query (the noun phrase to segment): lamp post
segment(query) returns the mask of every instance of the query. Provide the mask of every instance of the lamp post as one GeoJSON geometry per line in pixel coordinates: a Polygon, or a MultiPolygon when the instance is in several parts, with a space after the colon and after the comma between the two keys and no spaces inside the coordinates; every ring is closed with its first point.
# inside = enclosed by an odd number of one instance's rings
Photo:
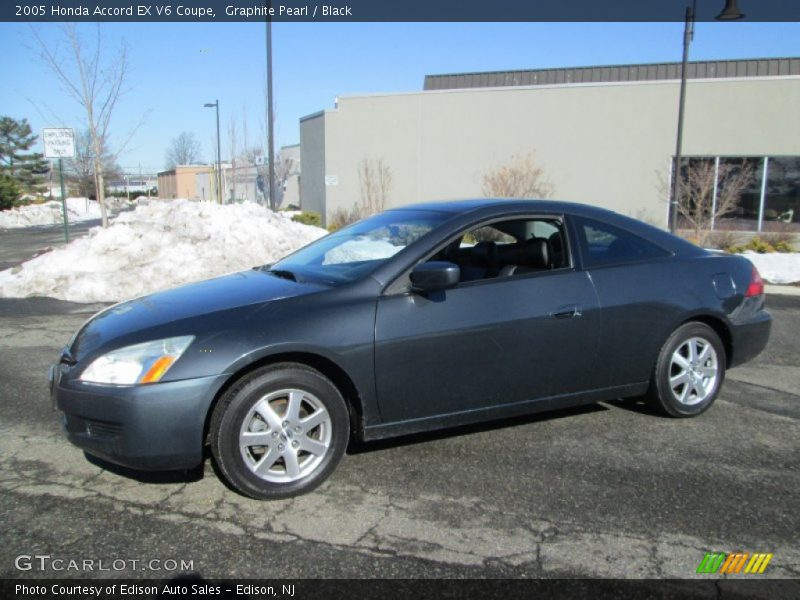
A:
{"type": "MultiPolygon", "coordinates": [[[[687,69],[689,48],[694,35],[694,26],[696,6],[696,0],[691,5],[686,7],[684,36],[683,37],[683,55],[682,59],[677,134],[675,160],[673,170],[673,177],[672,196],[670,204],[670,213],[669,224],[670,232],[675,233],[677,229],[678,205],[680,196],[681,178],[682,143],[687,75],[687,69]]],[[[714,19],[725,21],[742,19],[745,15],[737,8],[737,0],[726,0],[725,8],[714,19]]]]}
{"type": "Polygon", "coordinates": [[[268,181],[269,207],[273,210],[277,209],[275,193],[275,177],[273,128],[274,124],[273,119],[273,102],[272,67],[272,18],[268,16],[266,22],[266,72],[267,94],[267,116],[268,158],[268,181]]]}
{"type": "Polygon", "coordinates": [[[217,144],[217,195],[219,203],[223,205],[222,186],[221,159],[220,130],[219,111],[219,102],[218,99],[213,103],[205,103],[203,107],[216,109],[217,144]]]}

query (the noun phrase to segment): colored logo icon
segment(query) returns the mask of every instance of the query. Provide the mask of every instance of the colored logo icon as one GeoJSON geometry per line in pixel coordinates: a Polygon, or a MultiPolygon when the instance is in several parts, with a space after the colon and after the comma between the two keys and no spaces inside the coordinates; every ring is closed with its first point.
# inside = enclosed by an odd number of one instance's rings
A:
{"type": "Polygon", "coordinates": [[[773,555],[772,553],[756,553],[738,552],[736,553],[707,553],[697,568],[696,573],[707,574],[763,574],[773,555]]]}

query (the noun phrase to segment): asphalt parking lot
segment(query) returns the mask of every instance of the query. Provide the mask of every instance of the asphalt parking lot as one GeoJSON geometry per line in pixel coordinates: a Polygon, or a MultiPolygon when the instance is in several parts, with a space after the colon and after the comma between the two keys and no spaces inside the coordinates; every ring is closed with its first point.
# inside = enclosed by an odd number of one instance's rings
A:
{"type": "MultiPolygon", "coordinates": [[[[58,414],[50,410],[46,378],[47,367],[76,328],[97,308],[54,301],[0,299],[0,570],[0,577],[93,576],[85,571],[19,570],[15,564],[17,556],[43,554],[66,560],[126,560],[126,567],[96,576],[163,577],[174,573],[148,570],[142,563],[153,559],[191,561],[191,570],[206,578],[259,577],[315,578],[320,577],[563,577],[690,578],[706,552],[769,552],[775,554],[764,576],[788,578],[800,577],[800,297],[768,296],[775,322],[769,348],[754,362],[730,371],[720,398],[712,409],[697,419],[675,420],[658,417],[632,402],[618,402],[352,448],[330,480],[313,494],[285,501],[259,502],[236,495],[218,480],[210,463],[193,473],[146,474],[130,472],[89,460],[62,437],[58,414]]],[[[8,232],[0,232],[5,264],[13,260],[8,232]]]]}

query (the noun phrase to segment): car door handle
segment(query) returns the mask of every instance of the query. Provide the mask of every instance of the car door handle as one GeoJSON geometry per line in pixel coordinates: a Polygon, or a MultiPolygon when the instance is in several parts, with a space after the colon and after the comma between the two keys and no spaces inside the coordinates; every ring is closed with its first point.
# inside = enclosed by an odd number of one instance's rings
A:
{"type": "Polygon", "coordinates": [[[581,308],[579,305],[566,305],[568,306],[563,306],[550,313],[550,316],[557,319],[563,319],[579,317],[582,315],[581,308]]]}

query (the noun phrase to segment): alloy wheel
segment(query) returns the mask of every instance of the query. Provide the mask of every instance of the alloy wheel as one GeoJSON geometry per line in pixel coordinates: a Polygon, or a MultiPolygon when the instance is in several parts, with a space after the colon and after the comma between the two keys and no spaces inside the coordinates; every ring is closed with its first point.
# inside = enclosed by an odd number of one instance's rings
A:
{"type": "Polygon", "coordinates": [[[683,405],[691,406],[701,403],[715,390],[719,376],[719,365],[717,353],[709,341],[700,337],[691,337],[678,346],[671,356],[669,375],[669,386],[675,399],[683,405]]]}
{"type": "Polygon", "coordinates": [[[330,414],[321,400],[307,391],[296,389],[284,389],[267,394],[255,402],[244,418],[239,433],[239,447],[242,458],[250,471],[263,480],[274,483],[294,482],[312,473],[323,461],[331,445],[332,435],[332,423],[330,414]]]}

